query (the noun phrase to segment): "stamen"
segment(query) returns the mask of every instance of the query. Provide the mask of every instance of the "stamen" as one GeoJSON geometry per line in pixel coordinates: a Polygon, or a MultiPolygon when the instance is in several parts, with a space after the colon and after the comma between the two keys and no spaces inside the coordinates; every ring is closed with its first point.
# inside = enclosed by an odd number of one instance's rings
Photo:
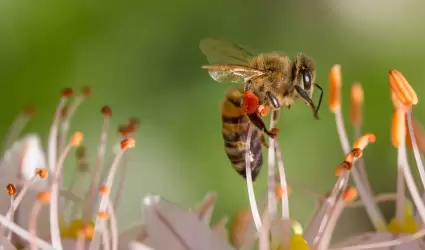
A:
{"type": "Polygon", "coordinates": [[[83,134],[80,132],[76,132],[71,138],[70,143],[66,146],[58,159],[57,165],[55,169],[54,176],[52,181],[51,190],[50,215],[50,219],[51,239],[52,244],[56,249],[61,250],[62,246],[60,236],[58,218],[58,209],[59,187],[60,175],[62,171],[63,164],[69,152],[72,147],[78,147],[82,142],[83,138],[83,134]]]}
{"type": "Polygon", "coordinates": [[[415,138],[412,122],[412,115],[411,111],[408,111],[406,115],[407,116],[407,120],[408,128],[412,144],[413,148],[414,155],[416,162],[417,167],[419,172],[423,187],[425,188],[425,171],[420,154],[417,143],[416,142],[416,136],[415,138]]]}
{"type": "Polygon", "coordinates": [[[396,220],[399,225],[403,225],[405,217],[405,186],[403,170],[405,166],[403,165],[406,157],[405,152],[405,138],[406,134],[405,123],[405,112],[399,108],[395,110],[392,121],[392,142],[393,146],[397,148],[397,190],[396,213],[396,220]]]}
{"type": "Polygon", "coordinates": [[[104,116],[104,120],[100,137],[100,141],[98,149],[96,169],[95,169],[92,181],[90,186],[90,190],[91,190],[87,208],[84,215],[85,221],[89,219],[92,213],[93,206],[93,202],[96,194],[95,190],[98,186],[100,181],[100,175],[101,173],[105,155],[105,151],[107,143],[108,134],[110,118],[112,114],[112,109],[108,106],[103,106],[101,109],[101,114],[104,116]]]}
{"type": "Polygon", "coordinates": [[[118,243],[119,238],[118,233],[117,218],[116,220],[115,210],[112,203],[109,201],[108,207],[108,211],[110,220],[110,228],[112,239],[111,243],[112,247],[112,250],[118,250],[118,246],[119,242],[118,243]]]}
{"type": "Polygon", "coordinates": [[[418,98],[414,90],[410,85],[402,73],[396,70],[390,70],[389,73],[389,85],[391,90],[395,96],[401,104],[407,107],[411,107],[412,105],[416,105],[418,102],[418,98]]]}
{"type": "Polygon", "coordinates": [[[50,198],[50,194],[47,192],[39,192],[38,195],[37,200],[34,205],[31,211],[31,214],[29,224],[29,230],[31,237],[29,243],[30,241],[30,246],[32,250],[37,250],[37,245],[35,242],[36,233],[37,223],[38,214],[41,209],[43,204],[45,204],[49,203],[50,198]]]}
{"type": "Polygon", "coordinates": [[[339,65],[334,65],[331,69],[329,76],[329,108],[331,112],[336,113],[339,109],[340,111],[341,103],[341,87],[342,83],[341,78],[341,66],[339,65]]]}
{"type": "MultiPolygon", "coordinates": [[[[131,148],[135,147],[135,140],[131,138],[121,140],[121,149],[116,155],[108,174],[105,183],[106,186],[110,187],[112,186],[116,171],[122,157],[127,150],[131,148]]],[[[107,232],[104,225],[102,225],[101,220],[98,216],[96,219],[94,236],[90,245],[90,250],[98,249],[100,239],[99,239],[101,231],[104,231],[102,236],[104,239],[107,232]]],[[[98,211],[105,211],[109,202],[109,193],[101,196],[99,204],[98,211]]]]}
{"type": "Polygon", "coordinates": [[[356,127],[361,127],[362,123],[362,113],[363,99],[364,99],[363,95],[363,90],[360,83],[357,83],[353,84],[350,90],[350,120],[353,126],[356,127]]]}
{"type": "Polygon", "coordinates": [[[252,125],[250,125],[248,131],[245,149],[246,180],[249,201],[253,219],[253,220],[258,233],[259,232],[262,226],[262,224],[258,209],[254,191],[253,186],[251,171],[251,167],[250,154],[251,150],[250,147],[251,143],[252,135],[254,128],[252,125]]]}
{"type": "MultiPolygon", "coordinates": [[[[411,115],[413,131],[415,136],[416,143],[420,152],[424,153],[425,151],[425,133],[423,128],[419,122],[414,118],[413,114],[411,115]]],[[[409,149],[413,149],[412,141],[410,137],[410,133],[406,133],[406,145],[409,149]]],[[[407,121],[407,117],[406,116],[405,122],[405,126],[408,127],[407,121]]]]}
{"type": "Polygon", "coordinates": [[[9,129],[8,135],[7,135],[4,146],[3,145],[3,150],[8,150],[12,145],[14,141],[18,138],[20,134],[23,130],[28,122],[30,117],[35,113],[35,106],[33,105],[28,105],[25,109],[23,113],[19,115],[18,116],[12,124],[9,129]]]}
{"type": "MultiPolygon", "coordinates": [[[[274,138],[269,138],[268,159],[268,181],[267,179],[268,187],[268,207],[271,219],[274,219],[276,215],[277,208],[277,204],[275,194],[275,142],[278,141],[274,138]]],[[[279,112],[280,111],[274,110],[273,109],[272,115],[270,121],[270,129],[275,129],[279,112]]]]}
{"type": "Polygon", "coordinates": [[[277,156],[278,163],[278,167],[280,179],[280,185],[282,190],[284,190],[281,197],[282,203],[281,201],[282,209],[282,245],[284,249],[289,249],[290,245],[290,230],[291,228],[289,210],[289,201],[288,192],[285,191],[288,189],[286,179],[285,171],[283,163],[282,155],[280,149],[278,141],[277,140],[273,143],[275,143],[275,148],[277,156]]]}

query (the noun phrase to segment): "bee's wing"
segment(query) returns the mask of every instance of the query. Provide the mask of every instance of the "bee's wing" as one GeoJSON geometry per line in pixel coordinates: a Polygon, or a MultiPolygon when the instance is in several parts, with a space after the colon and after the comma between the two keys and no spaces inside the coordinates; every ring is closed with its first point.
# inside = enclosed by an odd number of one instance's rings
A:
{"type": "Polygon", "coordinates": [[[205,38],[200,41],[200,49],[207,57],[208,62],[211,64],[233,64],[248,65],[250,60],[255,56],[235,43],[229,41],[213,38],[205,38]]]}
{"type": "Polygon", "coordinates": [[[225,64],[219,64],[213,65],[202,66],[202,68],[207,69],[210,75],[216,82],[221,82],[245,83],[249,79],[253,77],[262,75],[266,73],[266,72],[243,65],[225,64]]]}

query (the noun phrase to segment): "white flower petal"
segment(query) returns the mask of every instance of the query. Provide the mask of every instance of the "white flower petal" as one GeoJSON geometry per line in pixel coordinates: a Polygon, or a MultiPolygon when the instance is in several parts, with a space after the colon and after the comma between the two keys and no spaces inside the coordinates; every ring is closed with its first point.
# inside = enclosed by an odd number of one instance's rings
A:
{"type": "Polygon", "coordinates": [[[223,250],[230,250],[233,248],[224,241],[204,223],[200,221],[196,214],[192,212],[184,210],[156,196],[149,196],[144,199],[145,223],[148,230],[148,235],[144,242],[147,245],[153,247],[158,250],[167,250],[171,249],[175,250],[182,249],[193,249],[214,250],[218,249],[223,250]]]}
{"type": "MultiPolygon", "coordinates": [[[[371,233],[366,233],[358,236],[354,236],[347,239],[342,243],[334,245],[340,247],[355,246],[367,244],[374,244],[386,241],[389,241],[406,236],[406,234],[395,235],[395,234],[380,232],[369,232],[371,233]]],[[[422,250],[423,248],[422,243],[418,240],[406,242],[396,246],[383,247],[375,248],[368,248],[368,250],[422,250]]],[[[335,246],[331,248],[336,248],[335,246]]]]}
{"type": "Polygon", "coordinates": [[[206,225],[210,224],[214,208],[215,203],[216,203],[217,196],[214,192],[209,192],[205,197],[203,201],[198,205],[196,207],[194,210],[195,212],[199,217],[206,225]]]}
{"type": "Polygon", "coordinates": [[[121,233],[119,237],[119,244],[118,249],[125,249],[129,246],[129,242],[135,241],[135,240],[140,242],[143,241],[146,236],[146,229],[144,225],[138,225],[136,226],[131,228],[121,233]]]}
{"type": "Polygon", "coordinates": [[[133,241],[128,244],[129,249],[132,250],[156,250],[156,249],[149,247],[141,243],[137,242],[135,242],[133,241]]]}
{"type": "Polygon", "coordinates": [[[17,175],[21,171],[23,178],[27,180],[31,179],[35,174],[35,170],[38,168],[46,168],[46,162],[44,152],[41,146],[40,138],[34,134],[29,134],[14,143],[11,148],[7,150],[2,161],[0,165],[2,173],[3,174],[6,172],[12,175],[17,175]]]}

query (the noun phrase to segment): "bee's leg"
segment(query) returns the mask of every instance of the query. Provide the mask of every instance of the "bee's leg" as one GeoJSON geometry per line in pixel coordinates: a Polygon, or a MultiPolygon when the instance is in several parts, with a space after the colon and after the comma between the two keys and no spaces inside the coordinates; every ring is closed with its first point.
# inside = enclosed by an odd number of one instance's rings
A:
{"type": "Polygon", "coordinates": [[[262,131],[266,133],[269,137],[274,138],[279,133],[279,129],[275,128],[273,128],[270,130],[269,131],[260,116],[256,113],[252,114],[248,114],[248,116],[252,124],[253,124],[262,131]]]}
{"type": "Polygon", "coordinates": [[[268,142],[267,142],[265,137],[263,133],[261,136],[261,144],[266,148],[270,147],[269,146],[268,142]]]}

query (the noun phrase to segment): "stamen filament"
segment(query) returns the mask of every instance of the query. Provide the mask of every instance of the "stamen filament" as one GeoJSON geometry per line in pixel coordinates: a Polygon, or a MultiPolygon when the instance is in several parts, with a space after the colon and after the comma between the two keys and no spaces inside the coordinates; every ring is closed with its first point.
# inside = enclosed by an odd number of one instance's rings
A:
{"type": "Polygon", "coordinates": [[[253,219],[257,232],[261,232],[260,231],[262,227],[262,222],[259,214],[253,186],[251,170],[251,163],[250,158],[251,160],[250,148],[252,137],[253,130],[256,129],[251,125],[249,125],[249,126],[246,143],[245,152],[246,177],[246,181],[248,196],[250,204],[251,211],[253,219]]]}
{"type": "Polygon", "coordinates": [[[289,212],[289,204],[288,189],[286,180],[286,176],[284,166],[279,144],[277,140],[274,143],[278,161],[278,167],[280,179],[280,185],[282,189],[281,205],[282,207],[282,243],[283,249],[289,249],[290,245],[290,238],[291,224],[289,212]]]}
{"type": "Polygon", "coordinates": [[[112,247],[112,250],[118,250],[118,243],[119,245],[118,239],[119,241],[118,233],[117,218],[116,220],[115,210],[112,203],[109,201],[108,207],[108,211],[110,222],[111,233],[112,239],[111,243],[112,247]]]}
{"type": "MultiPolygon", "coordinates": [[[[268,210],[272,219],[275,218],[276,213],[277,209],[277,204],[275,194],[275,144],[275,139],[269,137],[268,159],[268,182],[267,180],[268,186],[268,210]]],[[[276,125],[278,113],[278,112],[279,111],[273,110],[272,115],[270,121],[270,129],[274,129],[276,125]]]]}
{"type": "Polygon", "coordinates": [[[407,113],[406,111],[408,128],[412,144],[417,167],[419,172],[423,187],[425,188],[425,171],[420,154],[418,148],[417,142],[416,141],[416,137],[414,133],[412,122],[412,118],[411,111],[408,111],[407,113]]]}
{"type": "Polygon", "coordinates": [[[42,203],[40,201],[36,201],[31,211],[31,214],[29,224],[29,230],[31,237],[29,243],[30,241],[30,246],[32,250],[37,250],[37,245],[35,242],[34,238],[36,237],[36,233],[37,223],[38,214],[42,207],[42,203]]]}

